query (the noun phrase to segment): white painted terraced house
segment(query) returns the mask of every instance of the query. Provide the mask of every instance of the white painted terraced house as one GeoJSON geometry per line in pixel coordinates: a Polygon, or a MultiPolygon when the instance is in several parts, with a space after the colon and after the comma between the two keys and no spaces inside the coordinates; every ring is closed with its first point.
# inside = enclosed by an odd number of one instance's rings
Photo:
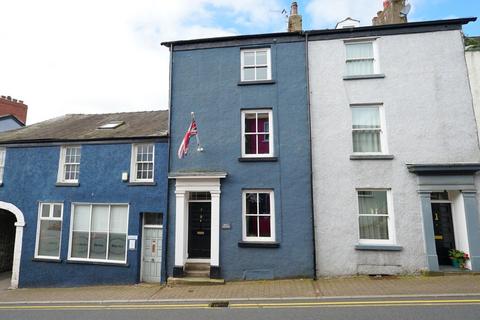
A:
{"type": "Polygon", "coordinates": [[[323,276],[357,274],[386,274],[413,273],[422,270],[435,271],[452,269],[448,255],[449,248],[461,250],[472,256],[466,267],[472,270],[480,271],[480,232],[477,194],[480,180],[476,173],[480,168],[480,152],[464,53],[462,25],[476,19],[457,19],[348,29],[309,32],[309,79],[312,129],[313,193],[315,216],[316,260],[317,275],[323,276]]]}

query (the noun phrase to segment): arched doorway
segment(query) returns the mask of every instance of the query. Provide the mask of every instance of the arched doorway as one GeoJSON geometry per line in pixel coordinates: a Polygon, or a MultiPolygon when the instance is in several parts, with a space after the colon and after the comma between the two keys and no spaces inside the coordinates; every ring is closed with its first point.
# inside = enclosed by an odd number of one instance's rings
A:
{"type": "Polygon", "coordinates": [[[0,201],[0,261],[0,272],[11,272],[10,288],[18,288],[20,266],[22,246],[23,232],[23,228],[25,225],[24,215],[17,207],[9,203],[0,201]]]}

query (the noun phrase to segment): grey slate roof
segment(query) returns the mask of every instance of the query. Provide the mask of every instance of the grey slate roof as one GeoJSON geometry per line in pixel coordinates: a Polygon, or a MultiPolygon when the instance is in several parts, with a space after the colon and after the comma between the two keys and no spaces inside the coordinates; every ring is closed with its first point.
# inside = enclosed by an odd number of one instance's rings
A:
{"type": "Polygon", "coordinates": [[[103,114],[69,114],[3,133],[0,133],[0,144],[21,143],[56,142],[75,141],[104,140],[132,139],[145,138],[159,138],[168,136],[168,110],[162,110],[160,111],[151,111],[103,114]],[[113,121],[122,121],[125,123],[114,129],[98,129],[99,126],[113,121]]]}

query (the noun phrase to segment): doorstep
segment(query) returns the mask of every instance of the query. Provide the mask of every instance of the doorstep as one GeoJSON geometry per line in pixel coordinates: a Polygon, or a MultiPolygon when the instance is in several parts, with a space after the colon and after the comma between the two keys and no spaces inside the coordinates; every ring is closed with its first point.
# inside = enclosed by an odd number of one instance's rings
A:
{"type": "Polygon", "coordinates": [[[455,276],[470,276],[474,275],[475,276],[480,275],[480,272],[472,271],[467,269],[465,270],[460,269],[451,267],[445,267],[441,266],[439,271],[424,271],[421,273],[425,276],[455,276]]]}
{"type": "Polygon", "coordinates": [[[221,285],[225,284],[225,280],[223,279],[214,279],[206,277],[185,277],[179,278],[169,277],[167,280],[167,285],[171,286],[194,285],[221,285]]]}

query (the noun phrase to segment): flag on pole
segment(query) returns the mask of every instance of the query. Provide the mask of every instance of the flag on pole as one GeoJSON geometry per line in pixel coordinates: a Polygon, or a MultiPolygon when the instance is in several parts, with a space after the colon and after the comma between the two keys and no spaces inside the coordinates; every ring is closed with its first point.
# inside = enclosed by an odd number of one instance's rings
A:
{"type": "MultiPolygon", "coordinates": [[[[177,154],[179,159],[183,158],[187,155],[189,147],[190,138],[197,135],[197,126],[194,118],[192,116],[192,120],[190,125],[186,133],[178,150],[177,154]]],[[[198,145],[198,141],[197,139],[197,143],[198,145]]]]}

